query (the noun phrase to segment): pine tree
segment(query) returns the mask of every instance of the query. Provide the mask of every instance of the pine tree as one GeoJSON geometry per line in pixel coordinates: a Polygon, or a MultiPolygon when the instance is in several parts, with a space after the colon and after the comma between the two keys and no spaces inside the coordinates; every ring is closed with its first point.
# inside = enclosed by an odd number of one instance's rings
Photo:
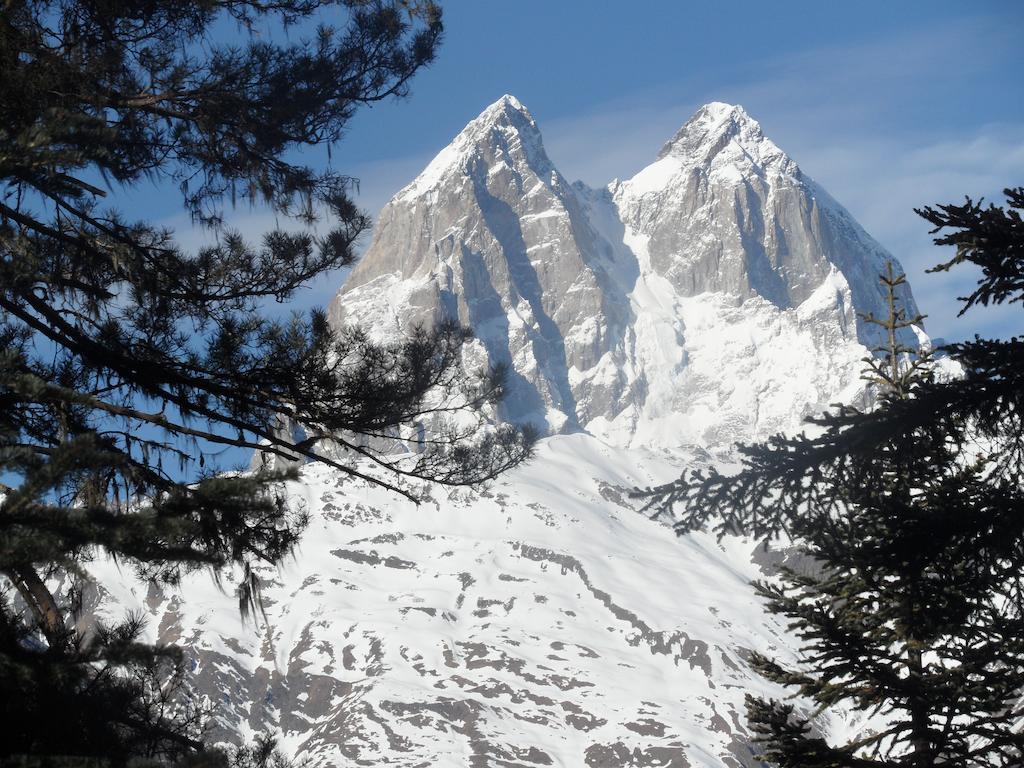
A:
{"type": "Polygon", "coordinates": [[[321,310],[281,320],[266,316],[269,304],[286,301],[311,278],[352,261],[356,240],[370,224],[349,197],[353,180],[333,170],[315,171],[294,162],[297,148],[336,143],[357,108],[404,93],[413,74],[432,60],[441,35],[440,10],[431,2],[371,0],[67,0],[11,0],[0,13],[0,474],[0,677],[0,756],[90,758],[116,766],[141,757],[163,762],[198,753],[200,713],[174,694],[183,683],[177,649],[146,646],[139,616],[112,628],[79,629],[75,588],[56,593],[51,576],[75,583],[93,556],[105,555],[134,566],[142,577],[172,583],[192,569],[240,566],[248,576],[239,590],[243,609],[258,604],[258,583],[247,567],[253,561],[278,562],[294,545],[305,520],[281,496],[281,483],[296,470],[217,473],[210,464],[228,447],[263,451],[263,455],[328,463],[339,472],[412,495],[394,479],[402,476],[466,485],[492,477],[528,454],[529,436],[502,428],[479,434],[484,406],[502,394],[499,371],[468,381],[459,359],[466,333],[449,322],[412,330],[404,341],[377,345],[361,330],[334,331],[321,310]],[[192,253],[178,246],[171,231],[102,206],[109,189],[128,192],[147,182],[174,187],[194,220],[212,229],[216,243],[192,253]],[[299,228],[274,230],[256,242],[229,228],[228,202],[262,204],[299,228]],[[430,418],[435,429],[416,451],[402,455],[376,448],[407,425],[430,418]],[[308,36],[301,42],[278,43],[258,32],[276,24],[308,36]],[[242,42],[220,43],[216,37],[235,22],[242,42]],[[308,227],[320,217],[331,222],[330,232],[317,238],[308,227]],[[327,13],[338,23],[304,32],[327,13]],[[462,414],[445,427],[442,416],[462,414]]]}
{"type": "MultiPolygon", "coordinates": [[[[869,377],[881,390],[877,405],[868,411],[845,407],[814,420],[822,429],[818,436],[776,437],[766,444],[743,448],[745,468],[736,476],[695,473],[651,493],[659,509],[680,508],[680,533],[714,521],[716,530],[770,537],[785,532],[817,563],[813,573],[782,569],[778,580],[756,584],[770,611],[787,617],[801,643],[798,669],[755,654],[751,664],[765,676],[813,700],[820,711],[839,707],[876,715],[879,726],[836,745],[819,736],[791,704],[748,697],[748,717],[765,759],[778,766],[1018,766],[1024,759],[1024,481],[1022,474],[1024,343],[976,339],[947,349],[964,367],[964,376],[940,381],[928,372],[928,362],[899,344],[897,328],[912,322],[892,303],[889,319],[866,318],[886,328],[887,344],[869,362],[869,377]]],[[[956,257],[936,270],[967,261],[984,269],[977,291],[964,299],[964,311],[976,304],[1018,302],[1024,299],[1024,190],[1007,190],[1008,209],[972,203],[917,211],[939,230],[955,230],[935,242],[958,247],[956,257]]],[[[892,301],[899,276],[883,275],[892,301]]]]}

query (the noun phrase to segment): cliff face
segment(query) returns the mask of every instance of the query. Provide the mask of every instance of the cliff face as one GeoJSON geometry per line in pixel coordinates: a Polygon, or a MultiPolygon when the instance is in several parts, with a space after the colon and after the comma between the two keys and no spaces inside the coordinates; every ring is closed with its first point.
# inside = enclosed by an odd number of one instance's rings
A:
{"type": "MultiPolygon", "coordinates": [[[[381,211],[371,246],[329,308],[334,323],[359,322],[384,335],[399,333],[409,324],[448,315],[473,328],[479,341],[470,359],[507,363],[512,379],[500,418],[537,424],[549,432],[584,430],[619,445],[725,445],[797,427],[805,416],[849,396],[866,349],[878,339],[857,313],[886,313],[876,277],[892,257],[770,140],[741,108],[713,102],[699,110],[662,149],[656,161],[629,180],[598,190],[567,182],[547,157],[537,123],[517,100],[507,95],[484,111],[381,211]]],[[[903,297],[908,313],[916,310],[908,288],[903,297]]]]}
{"type": "MultiPolygon", "coordinates": [[[[721,292],[747,299],[758,295],[781,309],[797,307],[811,297],[835,268],[847,279],[858,312],[881,311],[876,277],[892,257],[864,232],[848,213],[800,170],[796,163],[763,134],[760,126],[739,107],[715,102],[702,107],[661,150],[655,162],[615,189],[615,199],[625,225],[636,235],[646,238],[652,269],[669,280],[682,296],[721,292]]],[[[909,292],[904,299],[913,307],[909,292]]]]}
{"type": "Polygon", "coordinates": [[[378,329],[398,330],[412,322],[431,322],[442,312],[474,328],[491,363],[508,363],[513,379],[503,415],[510,420],[551,421],[556,428],[577,424],[575,398],[568,371],[590,369],[611,346],[607,337],[626,328],[630,306],[596,261],[608,257],[610,247],[591,226],[578,195],[547,159],[535,121],[513,97],[505,97],[484,111],[414,181],[385,206],[379,217],[372,245],[331,307],[331,317],[340,323],[352,318],[378,329]],[[590,334],[573,334],[581,328],[593,328],[590,334]]]}

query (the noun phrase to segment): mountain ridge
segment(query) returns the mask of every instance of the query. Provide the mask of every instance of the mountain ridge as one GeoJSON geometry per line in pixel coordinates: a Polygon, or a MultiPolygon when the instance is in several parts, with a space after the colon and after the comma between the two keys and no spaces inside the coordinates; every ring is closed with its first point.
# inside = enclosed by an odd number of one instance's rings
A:
{"type": "MultiPolygon", "coordinates": [[[[483,111],[382,209],[371,245],[330,306],[330,318],[340,326],[350,317],[393,335],[412,322],[429,323],[447,315],[474,329],[478,341],[467,350],[467,365],[504,364],[511,370],[510,395],[495,418],[534,424],[547,433],[583,429],[620,445],[730,444],[798,428],[804,417],[857,394],[849,388],[868,349],[880,341],[875,328],[858,320],[858,313],[885,314],[877,277],[892,258],[739,107],[715,101],[697,111],[663,147],[654,162],[631,178],[598,190],[567,181],[547,155],[539,126],[522,102],[506,94],[483,111]],[[795,348],[825,365],[799,364],[793,374],[811,385],[784,391],[775,365],[762,376],[748,362],[795,348]],[[712,378],[715,370],[754,378],[749,392],[712,378]],[[737,323],[747,326],[746,340],[734,338],[737,323]],[[730,339],[729,344],[716,350],[709,338],[730,339]]],[[[901,295],[909,314],[917,313],[909,287],[901,295]]]]}

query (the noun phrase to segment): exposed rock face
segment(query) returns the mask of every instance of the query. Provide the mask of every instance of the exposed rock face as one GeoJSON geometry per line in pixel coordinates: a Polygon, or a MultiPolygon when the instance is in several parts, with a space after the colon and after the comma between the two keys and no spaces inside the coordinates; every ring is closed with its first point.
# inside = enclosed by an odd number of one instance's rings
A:
{"type": "MultiPolygon", "coordinates": [[[[598,191],[567,182],[547,158],[536,122],[516,99],[506,95],[474,120],[381,212],[372,244],[332,304],[329,314],[339,324],[354,320],[386,334],[398,333],[411,322],[429,323],[446,314],[473,328],[480,342],[471,361],[509,364],[512,379],[502,418],[533,422],[552,432],[582,428],[619,445],[723,445],[797,427],[803,417],[853,393],[861,358],[878,337],[857,313],[887,313],[877,279],[890,257],[840,206],[798,168],[741,108],[718,103],[706,105],[663,147],[656,161],[631,179],[598,191]]],[[[917,311],[908,288],[902,297],[908,313],[917,311]]]]}
{"type": "Polygon", "coordinates": [[[669,280],[680,294],[688,297],[713,290],[747,299],[757,295],[784,309],[801,305],[826,279],[835,266],[842,273],[854,294],[856,310],[884,312],[877,286],[878,271],[891,258],[838,204],[800,170],[796,163],[771,141],[741,107],[715,102],[700,109],[660,151],[657,161],[615,188],[615,198],[627,228],[646,239],[652,269],[669,280]]]}
{"type": "Polygon", "coordinates": [[[590,370],[611,346],[610,336],[622,337],[629,312],[628,302],[608,277],[600,261],[610,259],[611,247],[592,228],[575,191],[547,159],[534,118],[512,97],[505,96],[467,126],[412,184],[401,191],[380,213],[372,247],[352,273],[330,311],[334,321],[371,317],[373,326],[398,330],[414,322],[431,323],[442,313],[476,329],[490,362],[510,364],[513,378],[504,416],[513,420],[545,420],[549,408],[557,425],[576,426],[576,405],[568,370],[590,370]],[[593,329],[588,334],[566,335],[570,330],[593,329]]]}

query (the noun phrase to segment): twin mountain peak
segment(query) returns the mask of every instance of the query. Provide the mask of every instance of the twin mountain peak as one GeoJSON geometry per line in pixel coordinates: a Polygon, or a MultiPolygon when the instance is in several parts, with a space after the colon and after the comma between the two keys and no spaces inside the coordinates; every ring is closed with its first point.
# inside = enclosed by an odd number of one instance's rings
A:
{"type": "MultiPolygon", "coordinates": [[[[396,337],[411,325],[451,317],[472,328],[476,337],[464,353],[467,367],[505,364],[509,370],[508,394],[496,417],[507,421],[532,423],[548,433],[583,429],[615,445],[720,447],[798,428],[806,416],[859,395],[862,359],[879,340],[860,314],[888,312],[878,277],[894,258],[768,137],[742,107],[715,102],[702,106],[662,148],[653,162],[630,179],[597,190],[566,180],[547,155],[537,121],[515,97],[506,95],[484,110],[381,210],[370,246],[333,301],[329,312],[334,323],[359,322],[383,338],[396,337]]],[[[917,310],[907,287],[900,298],[909,315],[917,310]]]]}
{"type": "MultiPolygon", "coordinates": [[[[467,373],[501,362],[509,366],[508,395],[493,417],[566,433],[540,442],[535,458],[480,489],[428,489],[420,506],[320,464],[308,464],[287,492],[310,521],[293,559],[279,566],[255,565],[266,610],[259,625],[244,624],[221,584],[196,571],[178,592],[128,580],[116,561],[94,561],[101,616],[152,615],[153,642],[183,646],[189,660],[190,686],[216,710],[211,740],[245,741],[252,733],[281,731],[283,748],[313,766],[745,766],[761,766],[743,721],[745,691],[776,698],[787,695],[748,668],[750,653],[789,654],[799,641],[763,610],[748,584],[779,558],[754,541],[694,532],[681,541],[668,527],[637,513],[627,490],[671,481],[683,466],[705,466],[731,443],[801,428],[802,416],[860,396],[862,359],[876,340],[856,312],[886,313],[877,278],[891,257],[783,153],[740,108],[718,103],[702,107],[638,175],[599,190],[568,183],[547,156],[536,121],[517,100],[505,96],[482,113],[380,212],[371,244],[330,307],[333,323],[355,322],[384,339],[400,337],[411,325],[453,316],[476,332],[463,351],[467,373]]],[[[824,736],[885,727],[856,712],[814,718],[824,736]]]]}

